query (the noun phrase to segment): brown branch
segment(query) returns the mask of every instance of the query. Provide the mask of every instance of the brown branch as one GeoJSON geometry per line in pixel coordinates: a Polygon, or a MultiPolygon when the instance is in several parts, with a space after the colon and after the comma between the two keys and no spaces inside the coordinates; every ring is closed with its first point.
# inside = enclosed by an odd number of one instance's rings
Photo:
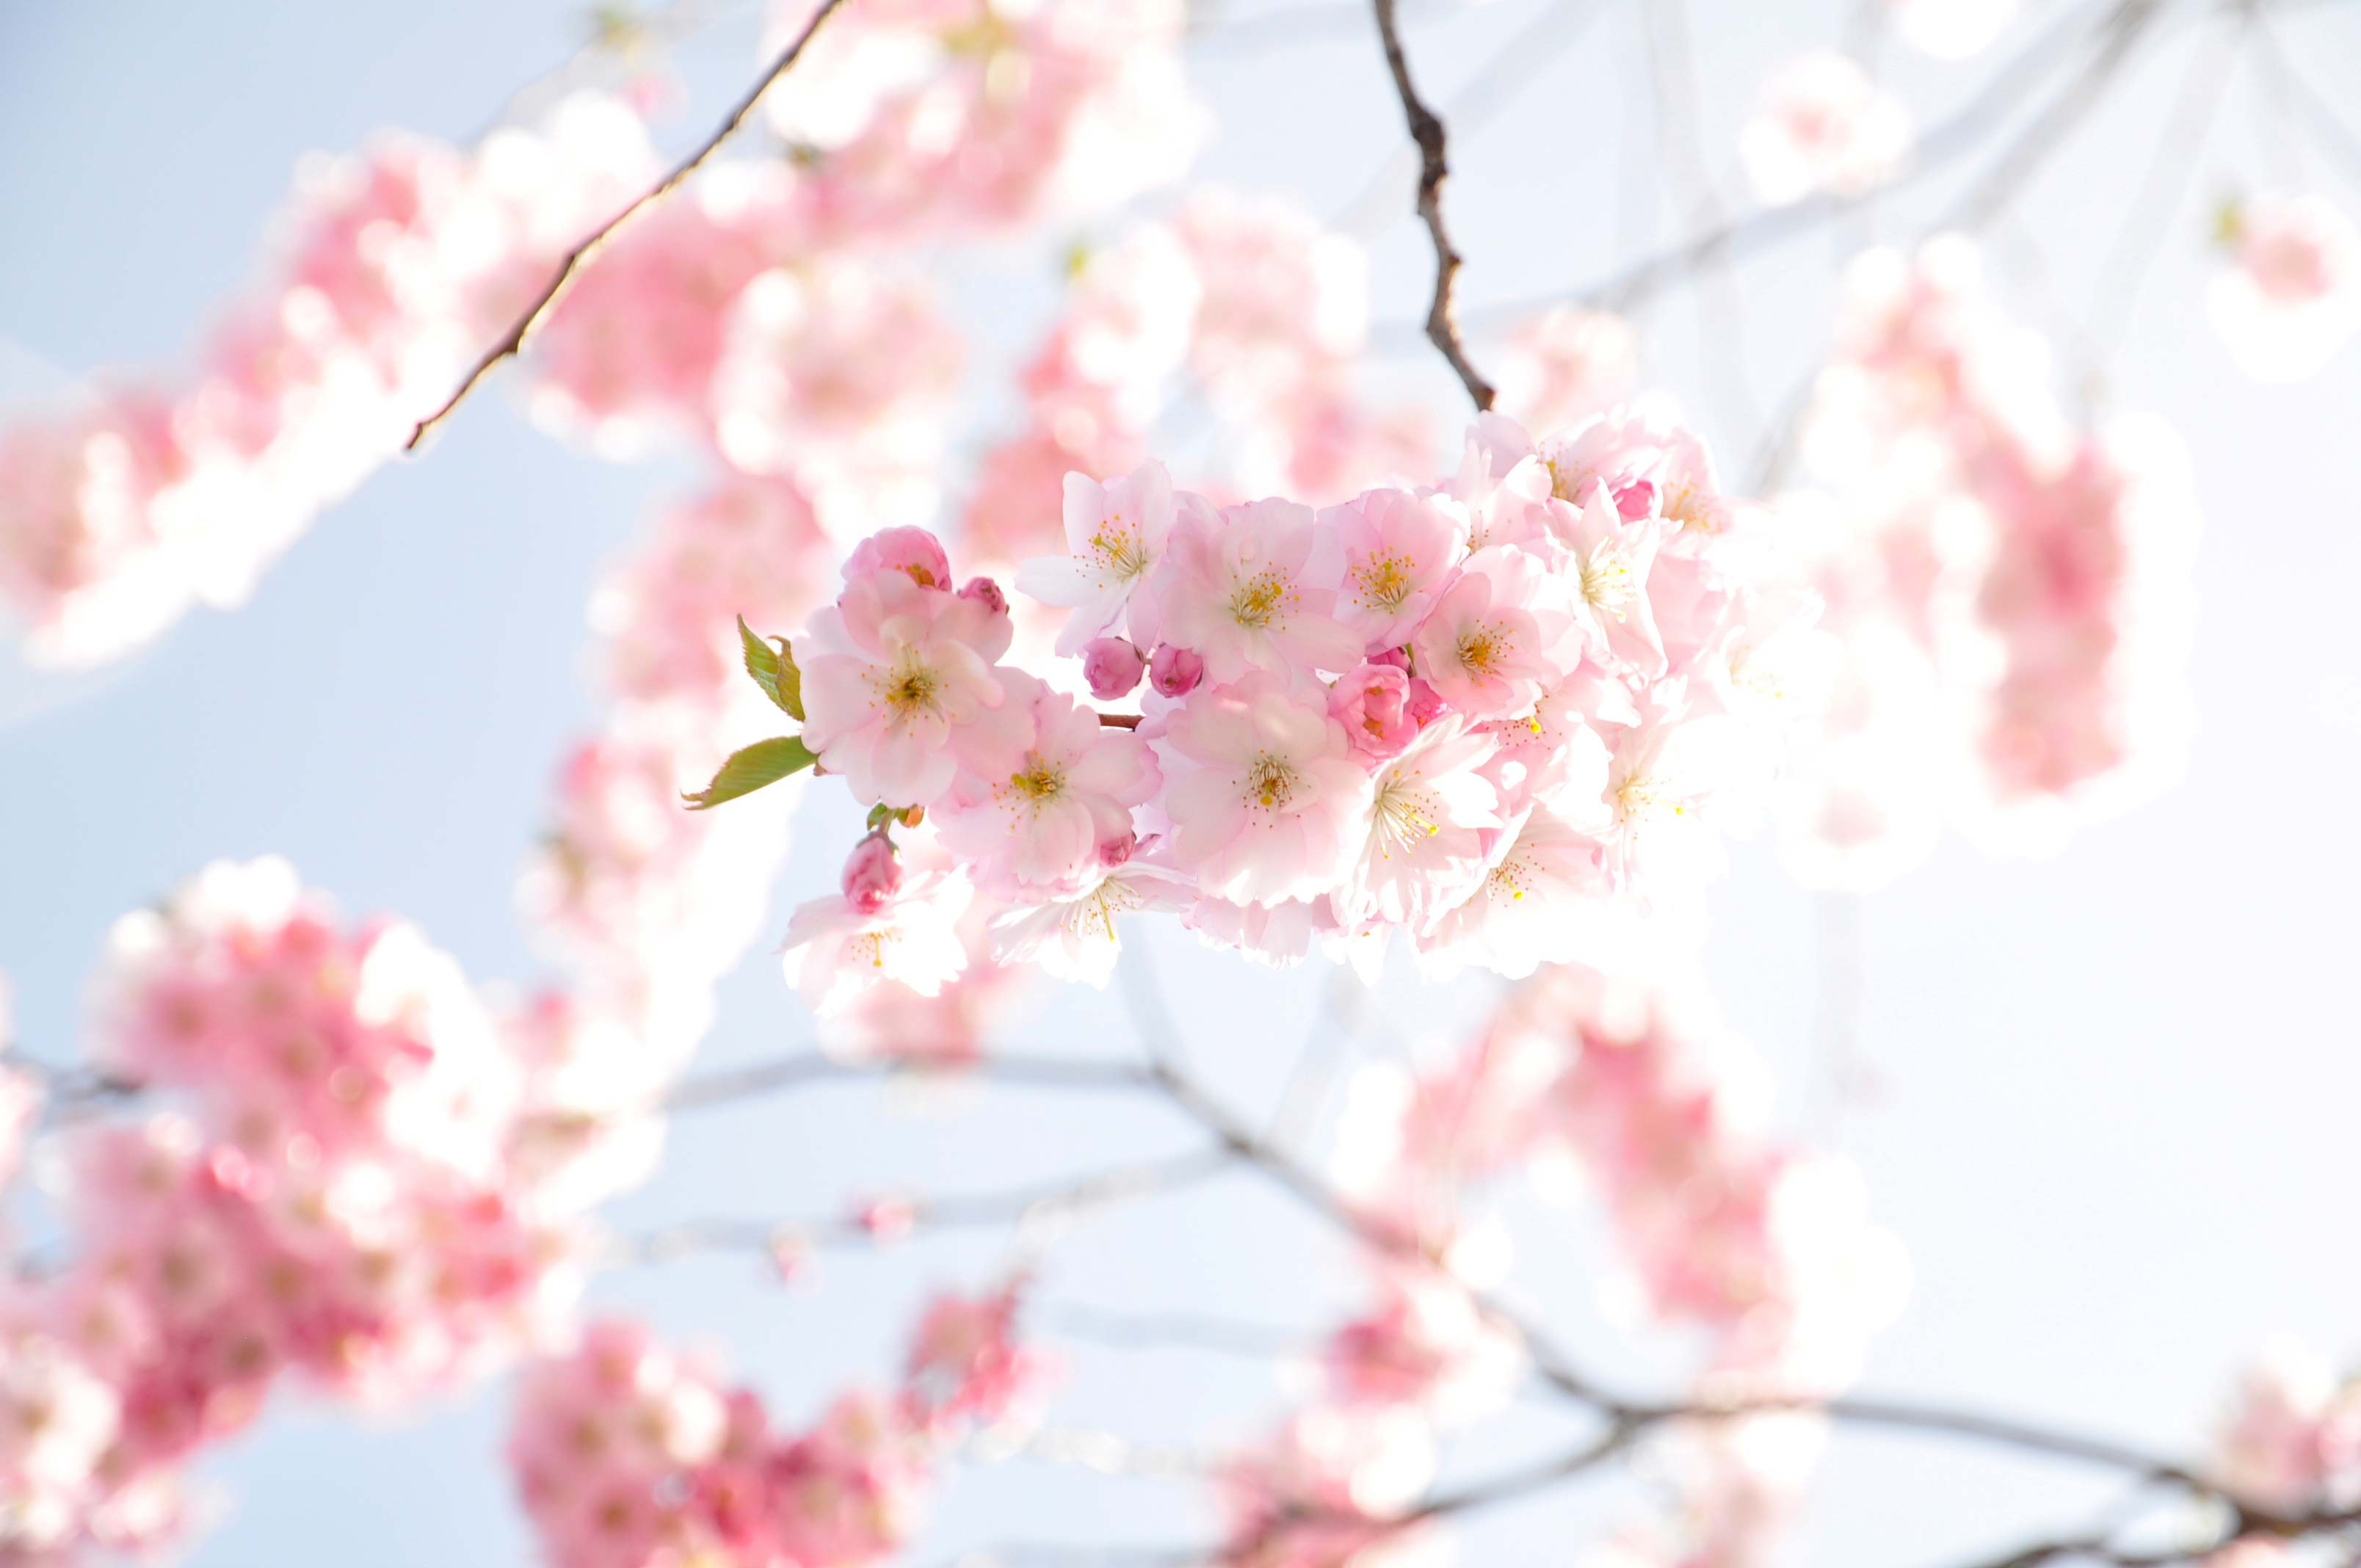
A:
{"type": "Polygon", "coordinates": [[[1126,729],[1137,729],[1142,721],[1142,716],[1128,714],[1112,714],[1101,713],[1098,717],[1101,727],[1126,729]]]}
{"type": "Polygon", "coordinates": [[[1420,98],[1411,80],[1398,28],[1395,0],[1374,0],[1374,10],[1388,65],[1404,110],[1408,130],[1421,155],[1421,174],[1415,210],[1431,236],[1436,257],[1435,286],[1426,323],[1427,336],[1452,367],[1480,412],[1492,409],[1495,390],[1468,360],[1454,315],[1455,284],[1463,258],[1450,239],[1441,207],[1442,188],[1448,175],[1445,127],[1440,118],[1420,98]]]}
{"type": "MultiPolygon", "coordinates": [[[[1025,1087],[1141,1092],[1170,1105],[1213,1137],[1215,1147],[1166,1164],[1166,1174],[1185,1164],[1197,1180],[1240,1163],[1260,1173],[1349,1237],[1380,1253],[1429,1266],[1464,1290],[1481,1316],[1521,1343],[1539,1376],[1554,1391],[1608,1419],[1603,1435],[1538,1466],[1431,1497],[1410,1516],[1359,1521],[1383,1525],[1470,1510],[1576,1475],[1664,1426],[1794,1413],[1817,1415],[1838,1424],[1960,1441],[2094,1466],[2221,1506],[2228,1521],[2215,1544],[2192,1552],[2142,1556],[2114,1551],[2087,1533],[2035,1544],[2007,1560],[2004,1568],[2024,1568],[2068,1556],[2097,1558],[2121,1568],[2158,1568],[2251,1536],[2299,1539],[2361,1524],[2361,1509],[2279,1515],[2247,1503],[2188,1464],[2110,1439],[1982,1412],[1886,1398],[1787,1397],[1722,1403],[1653,1402],[1620,1397],[1575,1368],[1542,1327],[1495,1297],[1458,1281],[1422,1240],[1354,1203],[1226,1109],[1178,1065],[1168,1048],[1146,1064],[1048,1056],[988,1056],[964,1069],[980,1079],[1025,1087]]],[[[669,1101],[675,1108],[694,1108],[807,1084],[886,1077],[906,1068],[892,1062],[843,1062],[805,1052],[686,1082],[669,1101]]],[[[1072,1187],[945,1201],[933,1211],[947,1223],[980,1223],[1008,1219],[1014,1206],[1054,1200],[1072,1187]]],[[[1088,1180],[1138,1180],[1140,1167],[1088,1180]]],[[[1286,1519],[1301,1524],[1317,1516],[1290,1514],[1286,1519]]],[[[732,1239],[748,1245],[749,1230],[732,1239]]]]}
{"type": "Polygon", "coordinates": [[[690,177],[731,137],[740,130],[768,91],[792,68],[821,25],[843,4],[843,0],[822,0],[813,16],[739,102],[720,126],[682,162],[579,243],[564,258],[551,279],[502,339],[487,351],[443,405],[417,424],[403,449],[413,452],[451,416],[459,404],[502,362],[518,355],[588,264],[629,223],[690,177]]]}

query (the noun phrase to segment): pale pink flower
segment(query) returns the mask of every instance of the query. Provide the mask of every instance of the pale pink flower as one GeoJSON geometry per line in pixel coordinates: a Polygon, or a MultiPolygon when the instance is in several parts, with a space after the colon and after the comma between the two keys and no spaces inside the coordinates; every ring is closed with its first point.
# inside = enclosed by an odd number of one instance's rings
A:
{"type": "Polygon", "coordinates": [[[1400,645],[1435,601],[1466,547],[1466,519],[1446,496],[1420,496],[1403,488],[1372,490],[1320,514],[1320,526],[1335,532],[1345,553],[1343,580],[1337,598],[1337,613],[1370,652],[1400,645]]]}
{"type": "Polygon", "coordinates": [[[1080,474],[1068,474],[1064,488],[1064,522],[1069,554],[1030,560],[1018,571],[1017,588],[1040,602],[1073,610],[1057,643],[1061,656],[1076,653],[1092,641],[1126,624],[1133,641],[1152,647],[1159,633],[1149,606],[1134,600],[1161,560],[1179,508],[1194,503],[1194,497],[1177,500],[1168,474],[1160,464],[1148,463],[1106,486],[1080,474]]]}
{"type": "Polygon", "coordinates": [[[1360,841],[1354,830],[1362,818],[1371,786],[1341,725],[1327,714],[1323,692],[1298,693],[1278,675],[1257,671],[1231,685],[1202,688],[1182,702],[1154,743],[1167,780],[1166,804],[1173,825],[1171,858],[1213,895],[1237,903],[1266,905],[1322,894],[1337,882],[1360,841]]]}
{"type": "Polygon", "coordinates": [[[1016,732],[1012,715],[992,722],[1005,697],[1002,680],[993,665],[1012,639],[1009,620],[981,605],[889,572],[849,581],[837,605],[818,611],[794,648],[802,676],[806,743],[865,801],[900,806],[929,805],[950,789],[965,752],[978,746],[1005,747],[1016,732]]]}
{"type": "Polygon", "coordinates": [[[934,996],[966,967],[968,956],[957,927],[973,893],[968,878],[953,870],[906,866],[900,888],[889,899],[866,912],[841,894],[806,902],[792,916],[783,953],[785,973],[815,1014],[828,1015],[843,1012],[865,989],[890,981],[923,996],[934,996]]]}
{"type": "Polygon", "coordinates": [[[2361,329],[2361,233],[2343,211],[2320,195],[2264,196],[2233,208],[2228,242],[2232,264],[2214,282],[2208,299],[2213,323],[2234,356],[2249,374],[2266,381],[2293,381],[2313,375],[2361,329]]]}
{"type": "Polygon", "coordinates": [[[1254,669],[1276,673],[1347,670],[1359,662],[1360,641],[1334,618],[1342,564],[1336,540],[1319,526],[1312,510],[1279,499],[1223,509],[1218,514],[1192,511],[1182,515],[1148,590],[1157,605],[1159,636],[1191,648],[1203,659],[1208,677],[1217,682],[1235,680],[1254,669]]]}
{"type": "Polygon", "coordinates": [[[1133,731],[1102,726],[1097,714],[1020,672],[1005,672],[1000,677],[1005,689],[1005,724],[991,743],[972,747],[966,771],[933,815],[945,845],[975,867],[976,879],[990,892],[1013,894],[1024,890],[1062,892],[1098,871],[1100,845],[1130,839],[1133,809],[1153,796],[1160,778],[1147,744],[1133,731]]]}
{"type": "Polygon", "coordinates": [[[1545,807],[1534,807],[1512,827],[1497,831],[1481,876],[1466,897],[1439,914],[1425,932],[1417,934],[1422,969],[1439,977],[1470,964],[1517,978],[1530,975],[1543,963],[1562,963],[1576,958],[1596,933],[1598,903],[1610,890],[1599,841],[1545,807]]]}
{"type": "Polygon", "coordinates": [[[1580,506],[1553,501],[1550,515],[1554,529],[1570,553],[1567,572],[1575,618],[1595,656],[1651,677],[1664,674],[1667,661],[1648,591],[1650,576],[1664,527],[1654,517],[1623,518],[1603,486],[1594,488],[1580,506]]]}
{"type": "Polygon", "coordinates": [[[1898,98],[1876,86],[1855,61],[1835,51],[1818,50],[1787,62],[1766,82],[1755,115],[1740,136],[1740,154],[1758,196],[1768,204],[1784,204],[1822,191],[1847,197],[1861,194],[1890,178],[1908,150],[1911,134],[1907,114],[1898,98]]]}
{"type": "Polygon", "coordinates": [[[1487,850],[1503,826],[1495,786],[1483,771],[1496,750],[1491,737],[1453,715],[1429,725],[1401,753],[1376,769],[1356,861],[1335,900],[1336,916],[1350,930],[1380,924],[1415,929],[1434,914],[1459,902],[1487,870],[1487,850]]]}
{"type": "Polygon", "coordinates": [[[1565,586],[1553,582],[1544,563],[1521,548],[1495,545],[1472,554],[1411,640],[1417,672],[1450,707],[1475,718],[1503,718],[1524,709],[1567,672],[1576,656],[1567,649],[1574,620],[1566,607],[1565,586]]]}
{"type": "Polygon", "coordinates": [[[1121,948],[1120,922],[1125,916],[1144,912],[1177,912],[1190,907],[1193,895],[1190,883],[1174,871],[1147,860],[1126,859],[1072,893],[1038,904],[1015,903],[994,920],[994,955],[1007,963],[1035,963],[1054,978],[1104,988],[1121,948]]]}

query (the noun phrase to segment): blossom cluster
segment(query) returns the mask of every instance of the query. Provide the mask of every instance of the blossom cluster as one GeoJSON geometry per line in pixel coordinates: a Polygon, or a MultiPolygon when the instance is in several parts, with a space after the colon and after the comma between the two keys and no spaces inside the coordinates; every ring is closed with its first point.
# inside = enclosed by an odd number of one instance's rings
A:
{"type": "Polygon", "coordinates": [[[356,157],[309,161],[302,170],[275,267],[219,327],[186,386],[126,388],[0,432],[0,600],[25,621],[27,650],[38,661],[74,665],[109,659],[151,638],[194,603],[234,604],[322,507],[340,498],[399,449],[414,421],[437,403],[568,246],[624,200],[653,162],[636,118],[611,102],[581,99],[560,109],[546,133],[503,129],[470,154],[419,136],[391,135],[356,157]]]}
{"type": "Polygon", "coordinates": [[[584,1040],[560,1049],[487,1006],[448,959],[399,923],[345,928],[282,861],[208,867],[164,907],[119,921],[98,988],[96,1061],[107,1072],[178,1105],[73,1129],[62,1150],[71,1254],[60,1269],[14,1277],[0,1293],[0,1368],[11,1388],[0,1440],[0,1513],[8,1546],[38,1552],[142,1548],[172,1536],[185,1514],[179,1472],[196,1450],[244,1428],[282,1381],[377,1404],[413,1397],[503,1361],[550,1333],[570,1301],[583,1249],[581,1210],[633,1172],[612,1163],[613,1146],[575,1135],[603,1069],[584,1040]]]}
{"type": "Polygon", "coordinates": [[[639,1324],[609,1321],[589,1325],[573,1353],[532,1365],[521,1379],[508,1452],[518,1484],[553,1568],[656,1568],[690,1562],[714,1568],[764,1568],[781,1563],[856,1565],[885,1560],[910,1538],[945,1449],[967,1431],[1024,1418],[1047,1365],[1013,1335],[1017,1291],[1012,1285],[978,1297],[938,1296],[915,1332],[902,1384],[889,1395],[861,1389],[838,1396],[808,1431],[777,1432],[757,1393],[723,1387],[708,1370],[661,1345],[639,1324]]]}
{"type": "MultiPolygon", "coordinates": [[[[1570,1171],[1604,1208],[1631,1279],[1626,1298],[1659,1323],[1703,1329],[1708,1341],[1697,1392],[1710,1401],[1828,1396],[1854,1377],[1865,1343],[1897,1310],[1906,1271],[1894,1239],[1868,1221],[1858,1179],[1842,1160],[1773,1142],[1750,1102],[1753,1064],[1682,987],[1640,985],[1569,966],[1546,971],[1515,988],[1485,1031],[1432,1071],[1373,1067],[1356,1078],[1336,1158],[1336,1178],[1359,1212],[1411,1238],[1441,1266],[1378,1264],[1378,1305],[1331,1338],[1322,1396],[1224,1471],[1234,1562],[1295,1567],[1413,1560],[1423,1532],[1398,1522],[1433,1476],[1434,1430],[1499,1407],[1523,1365],[1520,1346],[1477,1309],[1468,1282],[1500,1267],[1505,1234],[1487,1212],[1488,1195],[1520,1172],[1550,1190],[1570,1171]]],[[[1616,1554],[1635,1563],[1757,1563],[1793,1515],[1821,1435],[1816,1420],[1785,1413],[1674,1432],[1665,1444],[1681,1506],[1679,1519],[1619,1535],[1616,1554]]]]}
{"type": "MultiPolygon", "coordinates": [[[[793,470],[821,501],[863,516],[878,487],[924,488],[934,420],[958,375],[958,343],[919,281],[881,253],[1042,217],[1097,210],[1181,171],[1203,130],[1179,69],[1180,6],[1172,0],[1016,5],[976,0],[850,6],[819,34],[792,92],[772,95],[771,109],[805,153],[797,160],[722,160],[608,244],[533,338],[527,398],[537,417],[609,453],[637,452],[661,433],[704,440],[734,466],[766,475],[793,470]]],[[[533,298],[570,247],[652,181],[657,166],[639,114],[622,100],[584,93],[563,102],[541,128],[501,127],[472,149],[411,135],[387,136],[361,154],[305,166],[274,259],[181,385],[136,385],[0,430],[0,603],[25,622],[27,651],[43,663],[95,663],[148,641],[195,603],[234,604],[313,517],[391,456],[533,298]]],[[[777,22],[799,27],[810,5],[788,4],[777,22]]]]}
{"type": "Polygon", "coordinates": [[[1717,491],[1702,447],[1677,427],[1616,413],[1540,445],[1503,418],[1478,423],[1458,471],[1433,488],[1379,487],[1324,510],[1276,498],[1221,508],[1148,465],[1111,484],[1071,477],[1064,509],[1069,553],[1027,563],[1018,588],[1069,613],[1046,676],[1005,663],[1014,634],[1005,594],[991,578],[956,579],[941,545],[923,530],[887,530],[852,553],[839,598],[787,645],[803,751],[875,810],[836,895],[804,905],[789,930],[788,964],[817,1009],[833,1013],[880,979],[930,994],[970,961],[961,924],[982,903],[997,959],[1035,961],[1054,976],[1104,981],[1128,913],[1170,909],[1209,941],[1282,962],[1323,947],[1373,970],[1396,936],[1431,974],[1476,965],[1516,975],[1600,948],[1640,912],[1685,896],[1716,864],[1719,823],[1740,813],[1769,773],[1812,634],[1809,598],[1760,591],[1740,508],[1717,491]],[[1076,685],[1100,703],[1138,695],[1138,714],[1106,714],[1071,695],[1076,685]]]}
{"type": "Polygon", "coordinates": [[[1838,352],[1817,380],[1802,442],[1815,484],[1777,503],[1841,652],[1821,734],[1797,751],[1784,807],[1794,863],[1808,881],[1854,886],[1873,885],[1924,857],[1947,819],[2003,850],[2049,849],[2078,822],[2135,801],[2176,764],[2185,740],[2194,518],[2191,482],[2171,435],[2148,421],[2124,420],[2095,434],[2070,421],[2049,389],[2045,345],[2009,320],[1982,283],[1975,253],[1963,240],[1940,239],[1912,258],[1880,250],[1857,260],[1850,275],[1838,352]]]}

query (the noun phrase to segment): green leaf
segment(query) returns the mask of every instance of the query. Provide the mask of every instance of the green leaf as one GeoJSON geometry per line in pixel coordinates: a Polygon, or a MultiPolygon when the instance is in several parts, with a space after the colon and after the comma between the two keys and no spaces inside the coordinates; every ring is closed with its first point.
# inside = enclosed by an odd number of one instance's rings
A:
{"type": "Polygon", "coordinates": [[[780,737],[758,742],[736,751],[723,762],[706,791],[683,794],[691,809],[706,809],[760,789],[813,765],[818,758],[798,737],[780,737]]]}
{"type": "Polygon", "coordinates": [[[781,639],[776,649],[749,628],[741,616],[738,620],[746,671],[774,704],[799,720],[805,718],[800,700],[800,678],[785,641],[781,639]]]}
{"type": "Polygon", "coordinates": [[[778,641],[779,669],[776,699],[784,709],[799,721],[803,721],[806,716],[800,695],[800,673],[788,641],[781,638],[778,641]]]}

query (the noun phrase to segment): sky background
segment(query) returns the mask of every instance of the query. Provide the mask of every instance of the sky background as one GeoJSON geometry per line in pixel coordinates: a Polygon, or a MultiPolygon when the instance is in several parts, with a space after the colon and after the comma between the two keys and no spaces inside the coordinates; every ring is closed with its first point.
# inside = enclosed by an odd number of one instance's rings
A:
{"type": "MultiPolygon", "coordinates": [[[[1989,861],[1961,841],[1860,909],[1859,1063],[1839,1073],[1819,1019],[1830,910],[1751,842],[1715,896],[1708,959],[1720,1009],[1776,1069],[1781,1124],[1844,1146],[1914,1262],[1910,1307],[1872,1351],[1866,1387],[2044,1417],[2173,1448],[2199,1442],[2242,1359],[2276,1330],[2361,1354],[2361,1255],[2348,1214],[2361,1082],[2352,878],[2361,843],[2361,663],[2355,654],[2361,349],[2292,389],[2247,384],[2204,325],[2204,212],[2230,188],[2339,173],[2291,153],[2284,104],[2245,62],[2191,168],[2152,179],[2152,157],[2225,27],[2190,7],[2040,178],[1996,239],[1994,267],[2019,313],[2054,334],[2089,321],[2094,297],[2128,302],[2119,352],[2081,389],[2169,419],[2190,444],[2202,505],[2193,760],[2164,795],[2037,862],[1989,861]]],[[[485,981],[541,973],[511,912],[511,887],[563,745],[592,721],[581,607],[601,568],[694,473],[678,461],[609,467],[542,436],[500,395],[474,400],[423,460],[392,466],[318,522],[237,613],[197,612],[137,659],[74,681],[0,671],[0,967],[15,980],[27,1049],[55,1059],[76,1051],[83,986],[113,919],[215,858],[280,852],[350,912],[400,911],[485,981]]],[[[581,16],[566,2],[0,1],[0,398],[58,389],[93,370],[182,363],[215,305],[248,278],[298,159],[393,126],[463,138],[578,41],[581,16]]],[[[692,1216],[827,1213],[851,1192],[999,1188],[1188,1145],[1153,1109],[980,1089],[920,1098],[855,1086],[708,1114],[675,1128],[664,1171],[613,1212],[626,1230],[692,1216]]],[[[1574,289],[1685,226],[1659,156],[1632,0],[1562,0],[1558,37],[1455,138],[1451,206],[1471,307],[1574,289]]],[[[499,1459],[506,1390],[378,1421],[291,1399],[205,1464],[226,1511],[186,1556],[192,1568],[523,1568],[533,1549],[499,1459]]],[[[818,1289],[785,1290],[743,1257],[601,1276],[594,1298],[719,1352],[796,1424],[827,1389],[890,1373],[917,1291],[992,1278],[1000,1238],[962,1234],[825,1263],[818,1289]]],[[[1044,1300],[1137,1310],[1180,1306],[1282,1326],[1320,1324],[1355,1299],[1360,1277],[1331,1240],[1243,1177],[1096,1220],[1054,1255],[1044,1300]]],[[[1397,155],[1401,120],[1357,5],[1301,25],[1205,39],[1191,56],[1220,129],[1202,172],[1337,214],[1397,155]]],[[[2085,1521],[2107,1479],[1916,1439],[1846,1435],[1834,1446],[1794,1563],[1916,1568],[2085,1521]]],[[[1836,263],[1861,232],[1801,238],[1703,297],[1681,291],[1645,318],[1647,382],[1681,397],[1740,474],[1773,409],[1826,344],[1836,263]]],[[[990,1541],[1185,1543],[1210,1528],[1195,1492],[1019,1461],[961,1471],[940,1495],[921,1564],[990,1541]]],[[[1166,932],[1148,948],[1199,1065],[1242,1105],[1264,1105],[1323,1014],[1330,970],[1273,976],[1166,932]]],[[[1152,1442],[1221,1442],[1260,1428],[1290,1389],[1264,1365],[1077,1347],[1057,1420],[1152,1442]]],[[[1682,108],[1730,195],[1736,126],[1769,64],[1845,30],[1837,5],[1691,0],[1697,83],[1682,108]]],[[[1666,1387],[1682,1347],[1609,1324],[1597,1303],[1611,1259],[1589,1218],[1519,1212],[1521,1284],[1582,1354],[1631,1387],[1666,1387]]],[[[1431,265],[1401,186],[1370,225],[1383,386],[1458,413],[1456,384],[1411,339],[1431,265]]],[[[1050,302],[1052,245],[943,258],[963,319],[986,320],[973,402],[991,418],[998,371],[1050,302]]],[[[1635,1513],[1628,1488],[1597,1479],[1485,1517],[1463,1562],[1558,1561],[1587,1529],[1635,1513]]],[[[1411,3],[1410,48],[1427,94],[1448,104],[1543,8],[1411,3]]],[[[801,1046],[810,1025],[764,951],[730,980],[707,1063],[801,1046]]],[[[691,108],[660,128],[671,146],[700,134],[753,66],[752,12],[721,21],[681,54],[691,108]]],[[[1488,986],[1389,988],[1362,1048],[1384,1051],[1480,1012],[1488,986]]],[[[2319,3],[2280,25],[2300,71],[2330,84],[2361,70],[2361,14],[2319,3]]],[[[830,881],[854,814],[816,791],[772,917],[830,881]]],[[[1048,997],[1011,1037],[1132,1047],[1116,994],[1048,997]]],[[[1887,49],[1891,80],[1927,120],[1964,97],[2011,46],[1957,67],[1887,49]]],[[[1562,1420],[1543,1410],[1448,1457],[1459,1468],[1564,1441],[1562,1420]]],[[[1880,212],[1879,236],[1906,240],[1945,209],[1943,180],[1880,212]]]]}

